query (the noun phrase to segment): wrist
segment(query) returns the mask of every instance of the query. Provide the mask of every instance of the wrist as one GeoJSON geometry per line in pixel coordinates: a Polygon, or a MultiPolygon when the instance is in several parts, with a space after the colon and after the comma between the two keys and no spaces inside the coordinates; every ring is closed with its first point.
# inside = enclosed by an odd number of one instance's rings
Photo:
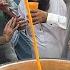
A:
{"type": "Polygon", "coordinates": [[[3,36],[0,36],[0,45],[2,45],[8,43],[8,39],[7,41],[6,38],[3,34],[3,36]]]}
{"type": "Polygon", "coordinates": [[[3,36],[5,40],[6,43],[9,42],[10,39],[9,39],[8,35],[4,34],[3,36]]]}

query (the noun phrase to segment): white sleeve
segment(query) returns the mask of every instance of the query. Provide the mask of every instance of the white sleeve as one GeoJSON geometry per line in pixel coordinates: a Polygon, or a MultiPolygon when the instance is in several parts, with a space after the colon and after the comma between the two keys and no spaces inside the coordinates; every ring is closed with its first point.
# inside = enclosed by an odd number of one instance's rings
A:
{"type": "Polygon", "coordinates": [[[48,25],[51,25],[53,27],[60,27],[64,29],[67,29],[67,18],[65,16],[55,15],[57,14],[48,13],[47,21],[48,25]]]}

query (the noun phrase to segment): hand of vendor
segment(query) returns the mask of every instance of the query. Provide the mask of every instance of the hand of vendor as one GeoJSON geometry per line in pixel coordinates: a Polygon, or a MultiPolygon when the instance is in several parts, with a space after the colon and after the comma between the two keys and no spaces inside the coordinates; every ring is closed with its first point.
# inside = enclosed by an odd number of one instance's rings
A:
{"type": "Polygon", "coordinates": [[[16,25],[16,18],[12,18],[6,25],[4,29],[3,36],[4,37],[6,42],[10,42],[9,41],[14,33],[16,29],[17,30],[19,26],[19,25],[20,24],[16,25]]]}
{"type": "Polygon", "coordinates": [[[31,14],[33,19],[34,25],[40,23],[45,23],[46,22],[48,13],[38,9],[39,10],[31,10],[31,14]]]}

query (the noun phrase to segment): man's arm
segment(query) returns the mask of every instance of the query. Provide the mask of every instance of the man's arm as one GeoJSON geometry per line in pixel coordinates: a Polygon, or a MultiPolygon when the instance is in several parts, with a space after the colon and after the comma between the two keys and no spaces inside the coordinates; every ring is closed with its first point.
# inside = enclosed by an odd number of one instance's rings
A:
{"type": "Polygon", "coordinates": [[[67,18],[64,16],[58,15],[51,13],[46,12],[41,10],[37,10],[36,12],[36,10],[32,10],[31,12],[34,24],[46,23],[47,21],[48,25],[49,25],[53,27],[57,27],[55,26],[60,27],[62,28],[65,29],[67,28],[67,18]]]}

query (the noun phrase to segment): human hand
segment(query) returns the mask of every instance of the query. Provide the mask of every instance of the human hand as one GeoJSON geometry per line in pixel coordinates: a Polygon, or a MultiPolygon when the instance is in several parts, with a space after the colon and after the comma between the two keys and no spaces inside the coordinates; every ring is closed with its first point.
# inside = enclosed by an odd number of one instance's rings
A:
{"type": "Polygon", "coordinates": [[[10,20],[9,21],[6,25],[4,29],[3,35],[5,38],[7,43],[8,41],[9,43],[9,40],[13,37],[11,36],[15,33],[13,32],[18,29],[19,25],[19,23],[16,27],[16,18],[13,18],[10,20]]]}
{"type": "Polygon", "coordinates": [[[48,13],[38,9],[39,10],[31,10],[31,14],[33,19],[34,25],[39,23],[43,23],[46,22],[48,13]]]}
{"type": "Polygon", "coordinates": [[[18,18],[17,16],[17,20],[16,24],[18,25],[19,23],[19,27],[18,30],[22,30],[25,29],[26,25],[27,26],[28,21],[23,18],[19,16],[18,18]]]}

